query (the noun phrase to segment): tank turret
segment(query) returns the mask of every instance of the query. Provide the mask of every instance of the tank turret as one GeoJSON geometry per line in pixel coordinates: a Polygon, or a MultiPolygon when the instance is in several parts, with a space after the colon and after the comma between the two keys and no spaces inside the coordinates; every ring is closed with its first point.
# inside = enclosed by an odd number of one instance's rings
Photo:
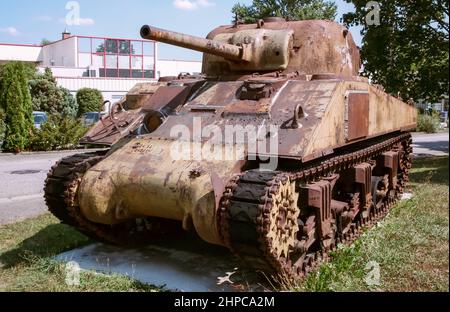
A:
{"type": "Polygon", "coordinates": [[[203,73],[209,76],[222,76],[253,73],[264,73],[273,71],[294,72],[310,74],[324,73],[350,77],[358,75],[360,64],[359,50],[354,41],[348,29],[332,21],[300,21],[288,22],[282,19],[268,19],[260,20],[257,24],[226,26],[221,26],[209,33],[206,39],[161,29],[146,25],[141,28],[141,36],[145,39],[152,40],[190,49],[204,53],[203,64],[203,73]]]}
{"type": "Polygon", "coordinates": [[[288,29],[282,30],[263,29],[245,30],[239,31],[231,35],[220,36],[216,39],[206,39],[161,29],[146,25],[141,28],[141,35],[144,39],[153,40],[194,50],[222,58],[227,61],[233,71],[264,71],[285,70],[289,63],[290,53],[293,43],[293,31],[288,29]]]}

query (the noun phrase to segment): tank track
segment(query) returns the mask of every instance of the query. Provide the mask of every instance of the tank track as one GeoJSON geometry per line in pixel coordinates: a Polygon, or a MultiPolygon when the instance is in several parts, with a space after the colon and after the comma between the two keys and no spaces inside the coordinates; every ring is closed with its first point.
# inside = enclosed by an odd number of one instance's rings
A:
{"type": "MultiPolygon", "coordinates": [[[[332,156],[306,165],[306,167],[294,172],[289,171],[267,172],[252,170],[244,172],[234,177],[228,184],[221,202],[218,218],[218,226],[223,240],[229,249],[244,261],[249,267],[270,274],[267,277],[277,280],[283,278],[298,280],[304,278],[308,272],[329,258],[329,252],[335,250],[338,243],[351,244],[362,232],[364,228],[369,228],[385,217],[388,211],[402,195],[411,166],[412,142],[411,134],[401,134],[393,137],[383,137],[371,142],[370,146],[356,146],[351,150],[341,152],[339,156],[332,156]],[[392,191],[372,205],[369,216],[363,217],[360,212],[351,222],[344,232],[337,236],[336,218],[333,217],[333,235],[326,239],[319,239],[316,233],[314,214],[299,215],[300,231],[295,216],[288,207],[290,202],[298,203],[293,199],[284,202],[273,199],[283,197],[279,190],[290,183],[298,187],[312,182],[323,181],[328,177],[362,163],[374,163],[374,158],[387,151],[399,151],[398,183],[392,191]],[[284,226],[273,227],[271,211],[274,211],[274,203],[279,203],[278,214],[284,214],[284,226]],[[271,233],[274,229],[284,237],[282,244],[289,246],[290,252],[281,252],[276,247],[278,243],[275,238],[280,234],[271,233]],[[295,239],[293,243],[291,237],[295,239]]],[[[360,205],[357,200],[354,205],[360,205]]]]}
{"type": "Polygon", "coordinates": [[[105,158],[107,151],[100,152],[80,154],[64,158],[55,164],[48,173],[44,188],[45,196],[45,200],[50,212],[64,223],[75,228],[80,232],[95,240],[110,244],[121,245],[133,245],[164,237],[166,235],[181,232],[179,223],[173,221],[154,218],[146,218],[134,219],[127,222],[115,225],[105,225],[94,223],[88,220],[83,216],[77,203],[77,190],[83,176],[87,170],[105,158]]]}

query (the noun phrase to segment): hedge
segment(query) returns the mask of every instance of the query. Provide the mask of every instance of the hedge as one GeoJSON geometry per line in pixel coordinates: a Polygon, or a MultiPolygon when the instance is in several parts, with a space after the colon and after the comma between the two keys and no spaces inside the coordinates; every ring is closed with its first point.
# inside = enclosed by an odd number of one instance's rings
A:
{"type": "Polygon", "coordinates": [[[78,91],[76,95],[76,99],[78,104],[78,112],[77,116],[80,117],[85,113],[90,112],[98,112],[103,110],[103,97],[101,92],[97,89],[83,88],[78,91]]]}

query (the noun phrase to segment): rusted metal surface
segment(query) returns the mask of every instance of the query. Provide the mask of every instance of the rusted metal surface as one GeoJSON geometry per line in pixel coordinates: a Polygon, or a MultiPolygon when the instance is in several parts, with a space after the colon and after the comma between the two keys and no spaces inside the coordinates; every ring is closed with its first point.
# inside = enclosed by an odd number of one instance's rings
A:
{"type": "MultiPolygon", "coordinates": [[[[224,132],[226,126],[243,125],[263,125],[269,117],[270,123],[278,127],[278,156],[297,159],[310,160],[327,154],[331,150],[350,143],[348,139],[348,130],[354,131],[361,138],[352,141],[374,137],[393,131],[401,131],[403,125],[414,123],[416,118],[414,108],[400,103],[386,95],[381,99],[374,98],[374,88],[363,82],[356,80],[324,80],[310,81],[294,76],[289,79],[281,77],[271,81],[264,81],[264,86],[273,90],[257,100],[244,100],[240,99],[244,86],[250,82],[260,84],[256,79],[230,82],[206,82],[203,90],[180,110],[181,114],[169,116],[163,125],[154,132],[154,137],[170,139],[170,130],[180,124],[184,125],[193,132],[195,118],[201,118],[202,126],[217,126],[224,132]],[[396,116],[396,120],[376,117],[390,110],[396,116]],[[300,118],[297,117],[297,126],[294,126],[294,118],[301,111],[300,118]],[[357,100],[361,96],[363,101],[357,100]]],[[[235,141],[225,143],[246,143],[236,138],[231,138],[235,141]]],[[[207,137],[193,138],[198,141],[208,141],[207,137]]]]}
{"type": "Polygon", "coordinates": [[[183,86],[172,85],[174,86],[168,86],[160,87],[153,95],[142,107],[142,111],[145,115],[144,120],[144,125],[149,133],[150,133],[157,129],[172,112],[178,107],[185,103],[190,91],[190,87],[182,85],[183,86]]]}
{"type": "Polygon", "coordinates": [[[243,47],[243,61],[226,60],[230,71],[235,72],[249,72],[259,71],[264,72],[278,70],[284,70],[289,66],[293,41],[293,31],[289,29],[279,30],[260,28],[258,29],[242,29],[232,33],[222,33],[217,35],[213,39],[220,42],[228,42],[243,47]]]}
{"type": "Polygon", "coordinates": [[[62,190],[61,198],[70,193],[68,210],[73,210],[77,220],[94,231],[126,224],[148,217],[178,222],[183,229],[196,232],[204,241],[225,246],[238,253],[256,269],[283,274],[296,278],[304,276],[322,253],[325,257],[340,241],[350,241],[359,234],[361,226],[380,219],[404,189],[411,165],[410,135],[404,131],[416,124],[416,110],[356,75],[359,68],[359,53],[348,30],[334,22],[322,21],[287,22],[280,20],[265,20],[253,25],[220,26],[204,39],[143,27],[143,35],[149,38],[204,51],[204,77],[178,77],[131,93],[123,105],[104,127],[110,135],[116,130],[115,136],[110,142],[120,139],[99,161],[81,162],[76,181],[64,165],[51,172],[54,181],[60,172],[73,188],[62,190]],[[262,156],[277,160],[277,166],[270,171],[257,170],[263,163],[262,156]],[[132,131],[138,126],[145,126],[145,132],[132,131]],[[249,149],[256,141],[261,142],[256,149],[249,149]],[[247,129],[256,130],[252,136],[247,129]],[[131,125],[127,118],[138,123],[131,125]]]}
{"type": "MultiPolygon", "coordinates": [[[[395,150],[399,142],[406,150],[410,150],[410,135],[405,134],[391,139],[380,140],[378,144],[372,144],[367,148],[348,154],[343,154],[323,160],[319,165],[288,173],[252,171],[247,171],[232,179],[227,186],[222,201],[218,221],[223,239],[228,247],[249,263],[256,270],[261,270],[276,277],[280,274],[291,279],[301,279],[318,264],[327,260],[329,252],[335,250],[338,243],[352,243],[362,232],[362,227],[370,227],[385,216],[390,206],[391,208],[402,192],[394,191],[396,197],[384,196],[380,200],[381,205],[374,206],[368,215],[357,214],[363,208],[358,199],[358,191],[354,187],[345,201],[336,200],[327,193],[336,194],[340,187],[338,183],[334,184],[327,181],[330,171],[339,174],[354,168],[351,163],[358,162],[358,166],[370,166],[369,162],[381,152],[395,150]],[[277,198],[280,183],[285,183],[296,181],[297,188],[301,190],[302,186],[306,185],[304,196],[301,191],[297,207],[301,210],[298,227],[287,226],[278,230],[275,237],[272,233],[270,214],[273,210],[273,198],[277,198]],[[322,228],[319,224],[330,213],[325,211],[322,217],[318,209],[308,209],[310,203],[314,206],[329,207],[331,212],[329,221],[333,226],[326,237],[321,236],[322,228]],[[289,238],[292,232],[298,233],[287,257],[284,252],[280,253],[273,246],[287,247],[292,245],[289,238]],[[332,185],[333,191],[323,191],[332,185]],[[273,237],[277,238],[275,245],[273,237]]],[[[407,174],[400,176],[404,183],[407,179],[407,174]]],[[[283,220],[283,213],[279,213],[279,220],[283,220]]]]}
{"type": "Polygon", "coordinates": [[[246,82],[240,92],[239,97],[240,100],[252,100],[257,101],[263,98],[269,98],[272,94],[275,91],[268,84],[262,83],[246,82]]]}
{"type": "Polygon", "coordinates": [[[348,94],[347,104],[348,106],[348,117],[347,121],[348,125],[348,132],[346,136],[346,141],[351,141],[369,136],[369,93],[363,92],[356,93],[352,92],[348,94]]]}
{"type": "Polygon", "coordinates": [[[316,214],[315,215],[317,224],[319,229],[318,233],[321,238],[326,238],[330,235],[331,229],[331,196],[332,198],[331,189],[332,191],[331,184],[327,181],[320,181],[315,183],[309,184],[301,188],[300,197],[303,204],[316,210],[316,214]]]}
{"type": "MultiPolygon", "coordinates": [[[[116,150],[86,173],[79,189],[79,201],[82,213],[88,220],[101,224],[116,224],[130,218],[142,216],[151,216],[180,221],[191,218],[196,231],[204,240],[216,244],[221,244],[217,232],[215,220],[215,194],[210,175],[213,171],[221,180],[232,175],[241,167],[234,161],[218,161],[174,160],[171,155],[172,141],[162,140],[149,140],[141,138],[130,140],[127,144],[116,150]],[[200,174],[193,175],[194,171],[200,174]]],[[[192,148],[198,147],[205,148],[198,144],[192,148]]]]}
{"type": "Polygon", "coordinates": [[[243,48],[238,46],[201,38],[180,33],[169,31],[146,25],[141,28],[141,35],[143,39],[153,40],[186,48],[206,53],[210,53],[234,60],[244,60],[243,55],[243,48]]]}
{"type": "Polygon", "coordinates": [[[212,39],[205,39],[157,28],[146,25],[141,28],[141,36],[145,39],[158,41],[202,52],[218,57],[222,57],[225,60],[232,71],[255,71],[259,70],[264,71],[284,70],[288,67],[290,59],[290,52],[293,46],[293,30],[253,29],[246,29],[240,30],[234,33],[222,33],[212,39]]]}
{"type": "MultiPolygon", "coordinates": [[[[361,234],[361,226],[370,227],[386,214],[388,208],[392,206],[394,200],[390,198],[385,198],[385,203],[368,215],[360,220],[351,219],[346,231],[339,225],[343,215],[349,208],[349,203],[332,200],[330,206],[333,212],[332,217],[337,226],[333,241],[328,245],[324,245],[320,251],[312,249],[317,229],[315,215],[301,215],[302,223],[290,226],[286,230],[278,232],[280,236],[269,236],[274,231],[269,231],[270,221],[265,227],[264,216],[271,213],[274,202],[283,203],[282,198],[291,198],[282,194],[290,194],[280,190],[284,186],[292,185],[292,181],[305,181],[314,180],[325,175],[324,167],[323,165],[289,174],[282,174],[271,172],[250,171],[234,179],[227,185],[224,198],[221,202],[221,216],[218,221],[221,226],[222,234],[235,252],[239,251],[244,259],[252,264],[254,268],[261,269],[267,272],[273,272],[284,273],[293,278],[301,278],[316,264],[326,260],[327,253],[335,248],[337,242],[349,243],[361,234]],[[248,238],[243,245],[237,243],[241,238],[242,232],[230,236],[229,231],[236,231],[236,218],[242,222],[254,222],[254,217],[246,218],[237,208],[235,200],[242,183],[248,184],[253,182],[255,189],[253,193],[263,203],[252,208],[247,204],[238,209],[246,209],[246,213],[251,213],[250,209],[262,209],[262,218],[258,217],[258,235],[262,238],[257,241],[265,247],[271,246],[267,253],[261,254],[255,253],[260,249],[252,247],[248,238]],[[305,233],[296,237],[293,243],[289,238],[292,233],[305,233]],[[263,192],[264,196],[259,196],[258,186],[263,192]],[[272,243],[266,245],[264,239],[268,239],[272,243]],[[290,252],[291,248],[296,249],[296,253],[290,252]],[[229,241],[234,236],[234,242],[229,241]],[[279,243],[273,245],[274,240],[279,243]]],[[[76,195],[79,184],[79,179],[72,180],[74,176],[82,176],[88,168],[105,158],[105,154],[87,154],[68,157],[54,167],[46,182],[46,201],[53,213],[70,225],[82,228],[84,232],[94,237],[117,243],[132,243],[132,240],[145,238],[146,241],[169,231],[172,225],[168,222],[158,225],[158,221],[147,228],[140,225],[149,223],[136,223],[132,226],[119,225],[115,227],[101,225],[87,220],[81,212],[77,203],[76,195]],[[60,189],[66,190],[67,198],[59,196],[60,189]],[[76,173],[76,175],[66,175],[67,172],[76,173]],[[130,228],[134,230],[129,233],[130,228]]],[[[398,141],[404,152],[402,157],[408,157],[411,142],[406,135],[374,145],[366,149],[347,155],[345,162],[340,155],[339,160],[331,158],[326,161],[332,163],[341,168],[345,168],[344,163],[349,163],[358,159],[363,162],[383,150],[395,149],[382,155],[389,155],[395,151],[398,141]]],[[[288,208],[296,214],[300,210],[289,208],[289,204],[295,202],[295,198],[286,202],[288,208]]],[[[390,166],[389,156],[387,156],[386,164],[390,166]]],[[[403,175],[401,180],[407,180],[407,175],[403,175]]],[[[298,216],[292,215],[296,221],[298,216]]],[[[302,208],[302,201],[298,202],[302,208]]],[[[362,162],[359,166],[365,166],[362,162]]],[[[295,194],[294,188],[291,194],[295,194]]]]}
{"type": "Polygon", "coordinates": [[[186,108],[192,105],[197,105],[220,106],[224,107],[236,101],[236,93],[238,89],[242,87],[243,83],[242,81],[226,82],[213,82],[208,81],[205,85],[200,88],[200,91],[194,99],[188,103],[187,102],[186,108]]]}
{"type": "Polygon", "coordinates": [[[139,110],[132,110],[128,111],[123,111],[113,112],[105,118],[104,118],[93,126],[80,141],[80,144],[84,144],[101,145],[110,146],[114,144],[134,130],[141,124],[143,117],[139,110]]]}
{"type": "Polygon", "coordinates": [[[324,73],[320,74],[315,74],[311,75],[311,81],[320,80],[335,80],[339,79],[340,80],[344,79],[345,77],[334,74],[327,73],[324,73]]]}
{"type": "Polygon", "coordinates": [[[108,115],[95,124],[80,141],[80,144],[103,145],[110,146],[116,143],[121,139],[132,133],[137,131],[140,126],[144,124],[148,132],[152,132],[160,126],[169,114],[184,104],[189,96],[200,88],[204,82],[203,77],[185,76],[181,76],[173,78],[171,78],[158,83],[142,83],[138,84],[129,91],[124,99],[121,100],[111,107],[108,115]]]}
{"type": "Polygon", "coordinates": [[[354,181],[359,184],[362,195],[361,197],[362,201],[362,205],[366,210],[370,208],[370,203],[372,199],[371,192],[371,185],[372,169],[372,165],[365,163],[367,164],[361,164],[357,166],[355,166],[355,176],[354,181]]]}
{"type": "Polygon", "coordinates": [[[230,105],[226,106],[222,114],[223,117],[242,116],[257,115],[264,114],[268,114],[270,105],[270,101],[266,100],[253,101],[249,100],[247,101],[243,100],[245,101],[240,101],[230,105]]]}
{"type": "Polygon", "coordinates": [[[386,168],[388,172],[389,178],[389,184],[392,185],[397,185],[397,181],[399,162],[399,153],[396,151],[391,151],[389,152],[383,153],[377,160],[377,167],[380,168],[386,168]]]}
{"type": "Polygon", "coordinates": [[[141,243],[147,243],[157,238],[166,237],[170,234],[181,233],[179,224],[170,220],[157,219],[144,217],[139,219],[131,219],[115,226],[98,224],[90,221],[81,213],[77,197],[81,178],[87,170],[102,160],[105,156],[106,152],[98,152],[96,153],[90,153],[74,155],[63,159],[52,167],[45,182],[45,200],[49,210],[63,222],[78,229],[82,230],[83,234],[87,235],[93,238],[116,244],[127,244],[131,245],[141,243]]]}
{"type": "Polygon", "coordinates": [[[108,115],[104,117],[91,128],[79,142],[81,144],[101,145],[110,146],[116,143],[122,138],[126,136],[139,127],[143,120],[144,116],[141,109],[145,102],[149,101],[158,88],[165,85],[165,83],[141,83],[134,86],[127,94],[124,99],[122,99],[110,107],[108,115]]]}
{"type": "Polygon", "coordinates": [[[144,102],[148,101],[157,90],[160,86],[164,86],[164,83],[141,83],[134,86],[127,94],[125,98],[125,102],[123,104],[125,109],[128,110],[140,109],[143,105],[144,102]]]}
{"type": "MultiPolygon", "coordinates": [[[[330,73],[346,77],[357,76],[360,66],[360,61],[359,50],[354,41],[351,34],[346,28],[331,21],[325,21],[309,20],[307,21],[300,21],[288,22],[284,21],[274,22],[268,22],[259,28],[260,24],[252,24],[233,26],[222,26],[212,31],[207,37],[208,39],[225,38],[230,38],[233,34],[244,31],[248,31],[281,30],[287,32],[292,31],[294,35],[292,44],[289,51],[290,56],[289,61],[289,65],[283,70],[286,72],[293,72],[298,71],[309,75],[316,74],[330,73]]],[[[231,67],[229,62],[222,58],[205,53],[203,61],[203,72],[209,76],[223,76],[235,71],[239,71],[239,68],[231,67]]]]}

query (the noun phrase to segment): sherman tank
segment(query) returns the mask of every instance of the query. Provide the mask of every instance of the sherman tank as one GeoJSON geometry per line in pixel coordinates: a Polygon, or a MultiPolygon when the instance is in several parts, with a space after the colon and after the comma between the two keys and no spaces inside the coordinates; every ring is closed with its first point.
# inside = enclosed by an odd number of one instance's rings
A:
{"type": "Polygon", "coordinates": [[[283,275],[293,279],[300,279],[341,243],[350,243],[366,229],[382,219],[401,196],[408,179],[412,155],[410,131],[416,127],[416,109],[359,75],[360,63],[359,51],[348,29],[334,22],[317,20],[301,21],[287,21],[280,18],[267,18],[254,24],[222,26],[215,29],[204,39],[147,26],[141,27],[142,38],[203,52],[203,76],[169,79],[152,91],[137,107],[139,123],[112,141],[110,150],[72,156],[61,160],[50,170],[45,186],[45,198],[50,211],[63,222],[96,239],[114,244],[145,243],[180,230],[192,232],[208,243],[227,247],[250,267],[269,276],[283,275]]]}

